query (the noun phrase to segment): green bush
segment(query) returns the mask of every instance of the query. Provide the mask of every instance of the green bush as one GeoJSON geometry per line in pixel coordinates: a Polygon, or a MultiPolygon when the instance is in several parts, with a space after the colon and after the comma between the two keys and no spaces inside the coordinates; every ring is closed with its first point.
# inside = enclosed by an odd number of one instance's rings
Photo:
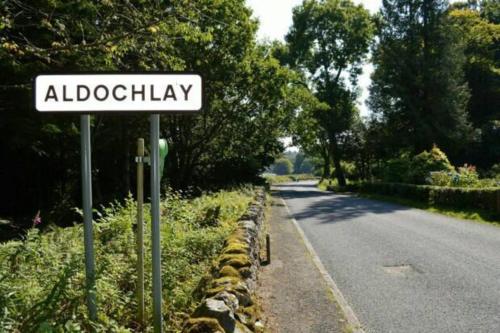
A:
{"type": "Polygon", "coordinates": [[[463,167],[459,167],[457,176],[454,179],[452,183],[454,186],[463,187],[476,187],[479,183],[479,176],[477,172],[475,167],[470,165],[465,164],[463,167]]]}
{"type": "Polygon", "coordinates": [[[458,167],[458,172],[455,171],[451,172],[441,171],[435,172],[431,172],[430,176],[428,181],[430,185],[439,186],[457,187],[472,188],[488,188],[499,187],[500,181],[493,179],[480,179],[475,167],[466,164],[462,167],[458,167]]]}
{"type": "Polygon", "coordinates": [[[494,164],[487,173],[487,177],[490,178],[500,181],[500,163],[496,163],[498,164],[494,164]]]}
{"type": "MultiPolygon", "coordinates": [[[[99,318],[97,323],[88,321],[84,290],[85,284],[83,250],[83,229],[81,224],[68,228],[50,227],[48,232],[40,233],[38,229],[31,229],[23,241],[10,241],[0,245],[0,332],[131,332],[136,330],[135,315],[137,307],[135,297],[136,265],[134,223],[136,208],[135,202],[130,198],[123,204],[115,204],[103,209],[94,225],[97,295],[99,318]]],[[[178,193],[170,193],[161,205],[162,213],[161,219],[163,295],[164,306],[163,310],[165,330],[169,332],[179,331],[187,314],[191,313],[201,297],[199,287],[223,245],[223,241],[235,227],[235,222],[244,212],[252,198],[252,192],[249,188],[236,191],[227,191],[206,195],[193,199],[185,199],[178,193]],[[209,215],[212,220],[208,224],[203,220],[209,215]]],[[[145,291],[151,290],[151,267],[146,264],[145,291]]],[[[150,225],[146,218],[145,235],[145,249],[150,249],[150,225]]],[[[151,307],[151,292],[146,292],[146,306],[151,307]]],[[[145,262],[151,262],[150,251],[145,250],[145,262]]]]}
{"type": "Polygon", "coordinates": [[[355,180],[360,178],[359,172],[355,164],[350,162],[342,161],[341,160],[341,164],[342,170],[343,170],[346,177],[347,178],[351,180],[355,180]]]}
{"type": "Polygon", "coordinates": [[[436,145],[429,151],[425,151],[413,157],[412,160],[408,175],[411,183],[418,184],[424,184],[427,182],[431,172],[441,171],[448,172],[453,172],[454,168],[449,161],[445,153],[440,150],[436,145]]]}
{"type": "Polygon", "coordinates": [[[411,159],[408,154],[405,153],[398,157],[399,158],[390,159],[387,161],[381,171],[381,176],[384,182],[409,182],[409,173],[411,166],[411,159]]]}
{"type": "Polygon", "coordinates": [[[293,167],[292,163],[289,159],[285,158],[279,158],[281,159],[277,159],[272,167],[273,172],[278,175],[288,175],[292,173],[293,171],[293,167]]]}
{"type": "Polygon", "coordinates": [[[430,177],[428,178],[428,182],[430,185],[437,186],[452,186],[455,173],[441,171],[430,172],[430,177]]]}

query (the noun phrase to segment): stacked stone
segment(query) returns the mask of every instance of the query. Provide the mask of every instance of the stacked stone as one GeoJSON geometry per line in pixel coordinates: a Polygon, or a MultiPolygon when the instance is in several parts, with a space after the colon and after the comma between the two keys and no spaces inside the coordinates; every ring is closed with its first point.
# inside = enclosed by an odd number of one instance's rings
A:
{"type": "Polygon", "coordinates": [[[259,320],[259,313],[257,305],[254,301],[254,295],[256,286],[257,274],[260,262],[259,232],[264,219],[265,191],[258,188],[255,200],[240,219],[236,231],[226,239],[223,251],[218,260],[218,264],[212,281],[204,299],[185,324],[182,332],[189,333],[236,333],[263,332],[263,326],[259,320]]]}

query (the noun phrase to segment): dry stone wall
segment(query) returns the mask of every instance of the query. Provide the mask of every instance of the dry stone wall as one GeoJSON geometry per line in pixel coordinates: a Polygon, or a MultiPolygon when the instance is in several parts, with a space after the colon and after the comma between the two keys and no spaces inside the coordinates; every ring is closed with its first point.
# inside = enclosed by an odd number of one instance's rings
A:
{"type": "Polygon", "coordinates": [[[258,270],[260,263],[259,252],[260,254],[259,234],[264,218],[265,194],[264,189],[257,189],[255,201],[248,207],[246,214],[239,219],[237,229],[227,238],[222,252],[218,259],[218,263],[204,299],[187,321],[183,329],[183,333],[234,333],[263,332],[263,326],[260,320],[259,311],[254,297],[258,270]]]}

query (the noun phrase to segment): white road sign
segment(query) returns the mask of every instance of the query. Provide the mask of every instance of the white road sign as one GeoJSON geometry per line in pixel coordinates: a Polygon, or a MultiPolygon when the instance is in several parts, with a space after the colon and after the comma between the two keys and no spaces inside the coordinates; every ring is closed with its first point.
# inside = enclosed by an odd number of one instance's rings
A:
{"type": "Polygon", "coordinates": [[[186,73],[126,73],[96,74],[46,74],[38,75],[34,80],[34,97],[35,109],[40,112],[98,113],[103,112],[107,113],[118,112],[176,112],[180,113],[201,111],[203,104],[203,81],[201,75],[186,73]]]}

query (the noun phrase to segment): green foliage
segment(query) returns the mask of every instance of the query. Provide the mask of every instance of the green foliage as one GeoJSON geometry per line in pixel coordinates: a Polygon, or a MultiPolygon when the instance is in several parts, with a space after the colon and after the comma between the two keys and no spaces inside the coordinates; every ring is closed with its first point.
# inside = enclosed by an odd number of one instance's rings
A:
{"type": "Polygon", "coordinates": [[[475,187],[478,183],[479,185],[479,176],[476,170],[475,166],[473,166],[465,164],[464,166],[458,168],[458,172],[457,176],[453,182],[453,186],[454,185],[458,187],[475,187]]]}
{"type": "Polygon", "coordinates": [[[346,189],[350,191],[356,191],[364,193],[373,193],[382,195],[408,199],[427,204],[456,208],[467,208],[487,211],[498,219],[500,219],[500,208],[497,201],[500,194],[500,188],[469,188],[447,187],[393,183],[374,183],[365,182],[347,185],[346,189]]]}
{"type": "Polygon", "coordinates": [[[447,16],[448,0],[421,1],[417,0],[388,0],[383,2],[383,6],[380,12],[378,27],[378,40],[373,49],[373,61],[375,69],[372,78],[371,94],[369,103],[383,129],[379,136],[392,156],[402,149],[408,149],[415,153],[428,149],[435,143],[445,148],[455,158],[473,138],[472,129],[468,121],[467,108],[469,93],[464,77],[463,66],[466,60],[460,34],[454,29],[447,16]]]}
{"type": "Polygon", "coordinates": [[[397,158],[390,159],[386,162],[384,167],[382,170],[382,179],[386,182],[406,182],[410,180],[408,176],[412,166],[412,160],[406,152],[397,158]]]}
{"type": "Polygon", "coordinates": [[[439,186],[459,187],[476,188],[487,188],[500,187],[500,179],[490,178],[486,178],[480,179],[475,167],[466,164],[462,167],[458,167],[458,171],[447,172],[443,171],[437,172],[431,172],[429,183],[430,185],[439,186]]]}
{"type": "MultiPolygon", "coordinates": [[[[412,157],[407,153],[403,153],[398,157],[387,160],[380,172],[381,179],[385,182],[424,184],[429,182],[432,177],[431,175],[439,171],[450,172],[455,170],[449,161],[445,153],[435,146],[429,151],[424,151],[419,154],[412,157]]],[[[440,176],[436,175],[436,182],[438,177],[440,176]]]]}
{"type": "MultiPolygon", "coordinates": [[[[326,178],[330,175],[330,164],[331,160],[328,149],[328,143],[327,134],[317,118],[313,116],[322,110],[327,110],[329,106],[325,103],[321,103],[308,88],[305,84],[293,88],[293,98],[294,108],[298,110],[291,125],[291,131],[294,145],[298,146],[309,156],[322,160],[319,164],[323,170],[323,177],[326,178]]],[[[320,168],[315,169],[320,173],[320,168]]]]}
{"type": "MultiPolygon", "coordinates": [[[[103,209],[95,225],[95,243],[97,278],[97,295],[99,318],[97,324],[88,321],[84,292],[85,280],[83,252],[83,229],[81,225],[68,228],[51,227],[50,231],[42,234],[36,229],[29,230],[25,240],[8,242],[0,245],[0,332],[74,332],[87,331],[110,332],[128,332],[135,331],[136,304],[135,299],[136,263],[134,225],[136,205],[130,198],[123,205],[115,204],[103,209]]],[[[170,192],[161,205],[162,211],[161,235],[163,244],[162,253],[162,265],[165,332],[179,331],[185,316],[193,310],[200,297],[199,285],[223,246],[224,240],[234,228],[235,222],[244,212],[252,198],[252,192],[249,188],[236,191],[215,193],[192,199],[185,199],[177,192],[170,192]],[[218,210],[216,226],[206,224],[204,220],[208,212],[218,210]]],[[[150,266],[146,266],[145,285],[146,291],[151,289],[150,266]]],[[[146,220],[145,233],[145,249],[150,248],[150,229],[146,220]]],[[[146,292],[146,306],[151,307],[150,294],[146,292]]],[[[151,260],[149,251],[145,251],[147,264],[151,260]]]]}
{"type": "Polygon", "coordinates": [[[300,152],[296,154],[293,165],[293,170],[294,174],[312,174],[314,170],[314,165],[310,158],[309,158],[304,154],[300,152]]]}
{"type": "MultiPolygon", "coordinates": [[[[44,1],[21,1],[8,0],[0,2],[0,159],[11,161],[1,167],[0,180],[4,187],[0,199],[7,204],[0,207],[0,214],[16,217],[30,215],[40,209],[44,215],[54,209],[52,217],[66,220],[72,216],[62,216],[79,201],[79,141],[78,118],[73,116],[42,116],[32,110],[31,81],[35,74],[45,71],[198,71],[204,75],[207,98],[210,102],[199,116],[166,116],[161,118],[161,133],[169,142],[170,151],[166,165],[164,182],[178,189],[196,184],[205,188],[250,180],[256,177],[283,149],[279,138],[283,136],[291,115],[286,98],[292,73],[273,57],[269,45],[259,45],[256,41],[257,21],[251,18],[251,12],[242,0],[156,1],[89,0],[73,1],[56,0],[44,1]]],[[[136,138],[148,136],[148,117],[143,115],[122,117],[94,116],[92,122],[93,156],[93,176],[97,185],[95,202],[103,204],[125,196],[132,188],[134,155],[136,138]]]]}
{"type": "Polygon", "coordinates": [[[359,171],[354,163],[350,162],[342,161],[341,165],[347,179],[352,180],[358,179],[359,177],[359,171]]]}
{"type": "Polygon", "coordinates": [[[296,174],[283,176],[267,174],[263,176],[265,177],[267,183],[271,185],[276,184],[292,182],[298,181],[309,180],[314,180],[318,178],[314,175],[310,174],[296,174]]]}
{"type": "Polygon", "coordinates": [[[408,171],[409,178],[413,184],[424,184],[429,176],[431,172],[440,171],[447,171],[449,172],[454,170],[445,153],[435,146],[429,151],[425,151],[413,157],[411,165],[408,171]]]}
{"type": "Polygon", "coordinates": [[[436,171],[430,173],[430,177],[428,178],[428,182],[430,185],[437,186],[452,186],[454,177],[454,173],[443,171],[436,171]]]}
{"type": "Polygon", "coordinates": [[[488,172],[488,176],[495,179],[500,181],[500,163],[496,163],[498,164],[493,165],[489,171],[488,172]]]}
{"type": "MultiPolygon", "coordinates": [[[[355,107],[357,78],[361,72],[361,67],[373,34],[373,25],[369,12],[362,6],[356,5],[350,0],[314,0],[305,2],[293,10],[293,25],[286,37],[288,48],[287,61],[291,66],[300,70],[308,80],[314,94],[325,106],[309,108],[304,115],[314,118],[306,122],[313,125],[312,129],[299,131],[299,138],[306,134],[313,137],[313,145],[321,145],[321,154],[324,160],[324,176],[328,177],[327,171],[333,158],[336,176],[341,184],[345,183],[345,176],[341,166],[342,150],[339,144],[339,137],[351,127],[357,111],[355,107]]],[[[300,140],[311,145],[311,140],[300,140]]],[[[305,148],[306,152],[310,149],[305,148]]]]}
{"type": "Polygon", "coordinates": [[[500,142],[500,133],[498,123],[500,112],[498,106],[500,87],[500,59],[498,55],[500,51],[500,29],[499,16],[500,6],[498,1],[482,1],[480,7],[476,6],[451,10],[449,14],[449,19],[454,28],[458,31],[465,46],[464,53],[466,57],[464,69],[471,95],[468,105],[468,111],[471,121],[478,130],[476,144],[469,146],[466,152],[467,160],[473,160],[478,167],[486,168],[500,159],[500,148],[493,142],[500,142]]]}
{"type": "Polygon", "coordinates": [[[293,165],[291,161],[289,159],[285,158],[281,158],[277,159],[272,167],[273,172],[278,175],[288,175],[292,173],[293,171],[293,165]]]}

